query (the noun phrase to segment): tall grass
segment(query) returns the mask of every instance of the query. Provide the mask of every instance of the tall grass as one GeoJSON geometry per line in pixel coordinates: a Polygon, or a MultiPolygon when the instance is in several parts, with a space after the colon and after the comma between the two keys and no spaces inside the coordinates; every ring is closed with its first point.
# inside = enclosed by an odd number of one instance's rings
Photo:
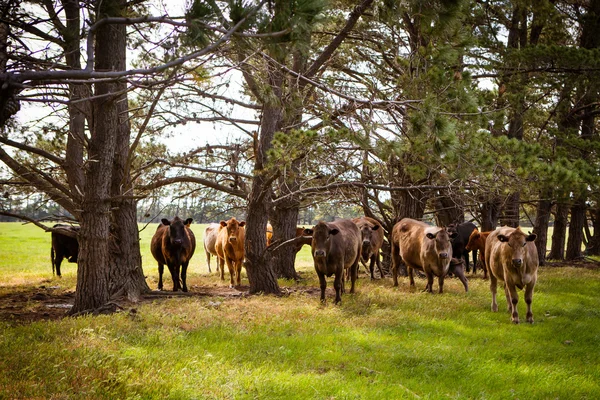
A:
{"type": "MultiPolygon", "coordinates": [[[[107,316],[73,318],[23,325],[8,321],[0,322],[0,398],[117,399],[360,399],[468,398],[479,399],[600,399],[600,271],[574,268],[541,268],[533,302],[535,324],[512,325],[507,312],[490,312],[489,282],[476,278],[470,279],[470,291],[466,294],[456,279],[447,282],[444,295],[432,295],[409,289],[407,280],[401,280],[399,288],[393,288],[390,280],[371,282],[364,274],[359,278],[356,295],[343,294],[341,306],[333,306],[333,294],[328,292],[328,304],[321,305],[316,294],[302,289],[319,287],[310,263],[301,267],[305,280],[299,285],[281,282],[292,289],[288,296],[212,297],[171,298],[135,306],[135,312],[130,310],[107,316]]],[[[37,262],[23,281],[12,281],[13,270],[0,266],[0,280],[5,290],[17,290],[22,285],[34,285],[51,276],[48,241],[12,243],[13,252],[26,243],[38,243],[27,251],[37,262]]],[[[195,285],[225,285],[214,274],[207,274],[200,240],[190,279],[192,293],[195,285]]],[[[144,255],[144,266],[151,288],[157,267],[144,255]]],[[[31,231],[14,237],[47,236],[31,231]]],[[[417,289],[424,289],[425,281],[417,278],[417,289]]],[[[66,273],[74,274],[74,264],[69,264],[66,273]]],[[[506,308],[504,299],[499,300],[501,309],[506,308]]],[[[194,229],[198,238],[204,229],[194,229]]],[[[148,242],[142,234],[142,249],[148,242]]],[[[0,223],[3,240],[5,228],[0,223]]],[[[524,313],[523,300],[519,309],[524,313]]]]}

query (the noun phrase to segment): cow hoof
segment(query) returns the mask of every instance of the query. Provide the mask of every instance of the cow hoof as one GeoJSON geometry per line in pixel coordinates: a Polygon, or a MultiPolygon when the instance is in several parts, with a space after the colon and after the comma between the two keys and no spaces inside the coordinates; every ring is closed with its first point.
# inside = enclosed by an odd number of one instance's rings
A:
{"type": "Polygon", "coordinates": [[[519,324],[520,323],[519,319],[514,319],[512,320],[513,324],[519,324]]]}

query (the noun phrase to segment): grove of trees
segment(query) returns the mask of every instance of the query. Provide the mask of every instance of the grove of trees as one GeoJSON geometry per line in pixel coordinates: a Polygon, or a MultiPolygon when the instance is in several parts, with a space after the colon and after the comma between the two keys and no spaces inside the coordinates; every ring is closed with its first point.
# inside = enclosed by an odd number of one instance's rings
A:
{"type": "MultiPolygon", "coordinates": [[[[600,110],[600,0],[573,1],[551,0],[522,1],[436,0],[431,2],[374,0],[194,0],[179,11],[158,0],[46,1],[6,0],[0,6],[0,214],[21,215],[25,198],[52,205],[55,220],[71,218],[81,225],[76,299],[71,314],[98,310],[122,295],[134,300],[149,290],[141,266],[137,221],[192,209],[201,221],[243,216],[246,220],[246,267],[251,293],[279,293],[277,277],[296,278],[293,245],[267,251],[264,233],[269,220],[278,244],[294,237],[298,221],[342,214],[364,214],[380,221],[388,235],[399,218],[428,219],[442,225],[474,218],[483,231],[504,225],[532,224],[541,258],[577,260],[585,242],[587,255],[600,253],[599,159],[600,147],[597,116],[600,110]],[[173,151],[168,143],[186,138],[185,151],[173,151]],[[552,248],[547,247],[549,224],[553,224],[552,248]]],[[[48,230],[30,210],[21,216],[48,230]]]]}

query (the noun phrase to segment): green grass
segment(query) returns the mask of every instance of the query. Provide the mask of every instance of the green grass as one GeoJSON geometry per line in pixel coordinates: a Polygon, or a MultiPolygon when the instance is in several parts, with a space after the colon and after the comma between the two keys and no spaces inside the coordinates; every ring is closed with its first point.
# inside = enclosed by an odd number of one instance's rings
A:
{"type": "MultiPolygon", "coordinates": [[[[256,296],[241,298],[199,297],[166,299],[138,306],[135,315],[127,311],[108,316],[82,317],[23,325],[0,321],[0,398],[113,399],[443,399],[600,399],[600,271],[577,268],[541,268],[533,302],[535,324],[511,325],[508,312],[491,313],[489,283],[479,278],[470,279],[470,292],[465,294],[456,278],[446,282],[444,295],[432,295],[410,290],[404,277],[395,289],[389,280],[371,282],[362,274],[355,295],[343,294],[341,306],[334,306],[331,293],[325,306],[319,304],[318,297],[299,289],[284,297],[256,296]]],[[[74,287],[75,265],[67,264],[63,280],[52,278],[49,257],[49,236],[28,226],[0,224],[0,251],[11,250],[12,267],[0,264],[0,293],[48,282],[74,287]],[[17,259],[19,250],[28,255],[29,261],[17,259]]],[[[193,226],[200,246],[191,264],[190,284],[228,285],[207,272],[201,242],[203,226],[193,226]]],[[[307,279],[300,284],[280,283],[293,289],[318,288],[308,252],[303,250],[299,269],[307,279]]],[[[142,232],[144,267],[150,287],[156,288],[156,268],[147,249],[155,225],[142,232]]],[[[417,289],[424,289],[424,279],[417,279],[417,289]]],[[[501,310],[506,308],[503,296],[499,300],[501,310]]],[[[524,315],[524,302],[520,301],[520,311],[524,315]]]]}

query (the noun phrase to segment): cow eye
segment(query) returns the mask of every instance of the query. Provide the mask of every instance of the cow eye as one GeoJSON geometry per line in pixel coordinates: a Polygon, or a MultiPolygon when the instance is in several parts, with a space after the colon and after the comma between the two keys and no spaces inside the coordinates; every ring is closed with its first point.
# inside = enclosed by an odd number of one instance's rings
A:
{"type": "Polygon", "coordinates": [[[523,245],[524,248],[527,244],[527,242],[524,242],[523,245]]]}

